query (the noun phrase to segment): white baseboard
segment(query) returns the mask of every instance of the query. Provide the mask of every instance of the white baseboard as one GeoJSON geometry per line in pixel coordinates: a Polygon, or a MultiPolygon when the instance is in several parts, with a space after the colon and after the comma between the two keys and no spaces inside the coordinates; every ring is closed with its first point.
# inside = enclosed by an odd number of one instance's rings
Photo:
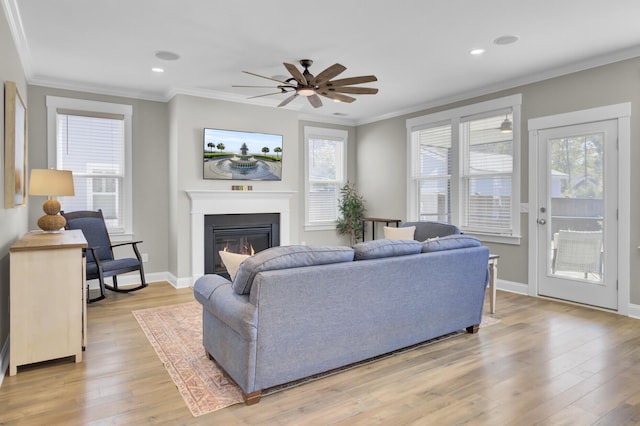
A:
{"type": "MultiPolygon", "coordinates": [[[[118,276],[118,285],[127,286],[135,285],[140,284],[140,277],[139,273],[133,273],[131,274],[124,274],[118,276]]],[[[170,277],[172,275],[167,272],[159,272],[155,273],[145,273],[145,281],[148,283],[160,281],[169,281],[171,284],[170,277]]],[[[99,289],[99,281],[95,279],[88,282],[90,290],[95,290],[99,289]]],[[[111,278],[106,278],[105,282],[111,285],[112,283],[111,278]]]]}
{"type": "Polygon", "coordinates": [[[1,386],[7,370],[9,366],[9,344],[10,340],[8,335],[0,351],[0,386],[1,386]]]}
{"type": "MultiPolygon", "coordinates": [[[[524,295],[529,295],[528,290],[528,284],[520,283],[497,279],[497,289],[513,293],[524,295]]],[[[640,319],[640,305],[633,304],[629,304],[627,313],[625,314],[618,312],[622,315],[627,316],[631,318],[640,319]]],[[[537,297],[535,294],[533,297],[537,297]]]]}
{"type": "Polygon", "coordinates": [[[640,305],[630,304],[629,303],[628,312],[628,316],[632,318],[640,319],[640,305]]]}
{"type": "Polygon", "coordinates": [[[193,286],[193,281],[191,277],[188,277],[178,278],[173,275],[169,273],[167,273],[167,281],[174,287],[178,289],[183,288],[188,288],[193,286]]]}
{"type": "Polygon", "coordinates": [[[524,295],[528,295],[528,285],[523,283],[514,282],[498,279],[497,282],[497,289],[513,293],[524,295]]]}

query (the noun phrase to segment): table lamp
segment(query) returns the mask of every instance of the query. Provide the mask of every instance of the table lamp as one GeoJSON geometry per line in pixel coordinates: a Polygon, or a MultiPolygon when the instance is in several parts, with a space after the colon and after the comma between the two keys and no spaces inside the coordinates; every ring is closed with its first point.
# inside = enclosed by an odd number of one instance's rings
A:
{"type": "Polygon", "coordinates": [[[46,196],[49,198],[44,203],[42,208],[46,214],[38,219],[37,224],[44,232],[54,232],[58,231],[65,226],[66,222],[65,218],[58,214],[61,207],[60,202],[52,197],[57,196],[75,196],[72,172],[66,170],[44,169],[31,169],[29,188],[28,194],[34,196],[46,196]]]}

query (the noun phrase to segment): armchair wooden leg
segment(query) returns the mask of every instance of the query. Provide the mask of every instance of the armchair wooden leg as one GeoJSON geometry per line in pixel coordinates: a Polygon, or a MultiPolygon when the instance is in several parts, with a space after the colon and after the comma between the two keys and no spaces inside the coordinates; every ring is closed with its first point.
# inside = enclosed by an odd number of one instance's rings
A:
{"type": "Polygon", "coordinates": [[[106,288],[114,292],[127,293],[139,290],[148,286],[145,279],[143,269],[140,269],[141,283],[140,285],[132,288],[119,288],[118,285],[116,275],[112,276],[113,286],[106,284],[105,285],[106,288]]]}
{"type": "Polygon", "coordinates": [[[91,303],[96,302],[102,300],[106,298],[104,287],[104,284],[102,280],[98,280],[100,281],[100,296],[99,296],[95,298],[90,298],[90,293],[89,289],[90,287],[88,283],[87,285],[87,303],[91,303]]]}

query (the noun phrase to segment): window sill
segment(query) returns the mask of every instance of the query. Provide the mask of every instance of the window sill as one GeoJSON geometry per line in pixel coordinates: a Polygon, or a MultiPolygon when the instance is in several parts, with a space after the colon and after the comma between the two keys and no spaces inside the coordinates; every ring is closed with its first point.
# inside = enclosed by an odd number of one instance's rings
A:
{"type": "Polygon", "coordinates": [[[522,236],[512,236],[502,235],[486,234],[474,232],[468,232],[463,230],[463,234],[477,238],[484,242],[498,243],[512,245],[520,245],[522,236]]]}
{"type": "Polygon", "coordinates": [[[304,229],[306,231],[321,231],[332,230],[336,230],[336,225],[335,223],[331,223],[329,224],[305,224],[304,229]]]}
{"type": "Polygon", "coordinates": [[[133,234],[131,233],[111,233],[110,232],[109,237],[112,243],[120,243],[129,242],[133,241],[133,234]]]}

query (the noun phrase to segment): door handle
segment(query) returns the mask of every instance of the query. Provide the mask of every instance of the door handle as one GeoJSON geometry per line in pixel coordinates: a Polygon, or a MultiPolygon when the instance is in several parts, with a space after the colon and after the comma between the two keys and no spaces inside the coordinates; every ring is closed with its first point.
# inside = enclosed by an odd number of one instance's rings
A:
{"type": "Polygon", "coordinates": [[[545,225],[546,224],[546,220],[544,219],[537,219],[537,223],[541,225],[545,225]]]}

